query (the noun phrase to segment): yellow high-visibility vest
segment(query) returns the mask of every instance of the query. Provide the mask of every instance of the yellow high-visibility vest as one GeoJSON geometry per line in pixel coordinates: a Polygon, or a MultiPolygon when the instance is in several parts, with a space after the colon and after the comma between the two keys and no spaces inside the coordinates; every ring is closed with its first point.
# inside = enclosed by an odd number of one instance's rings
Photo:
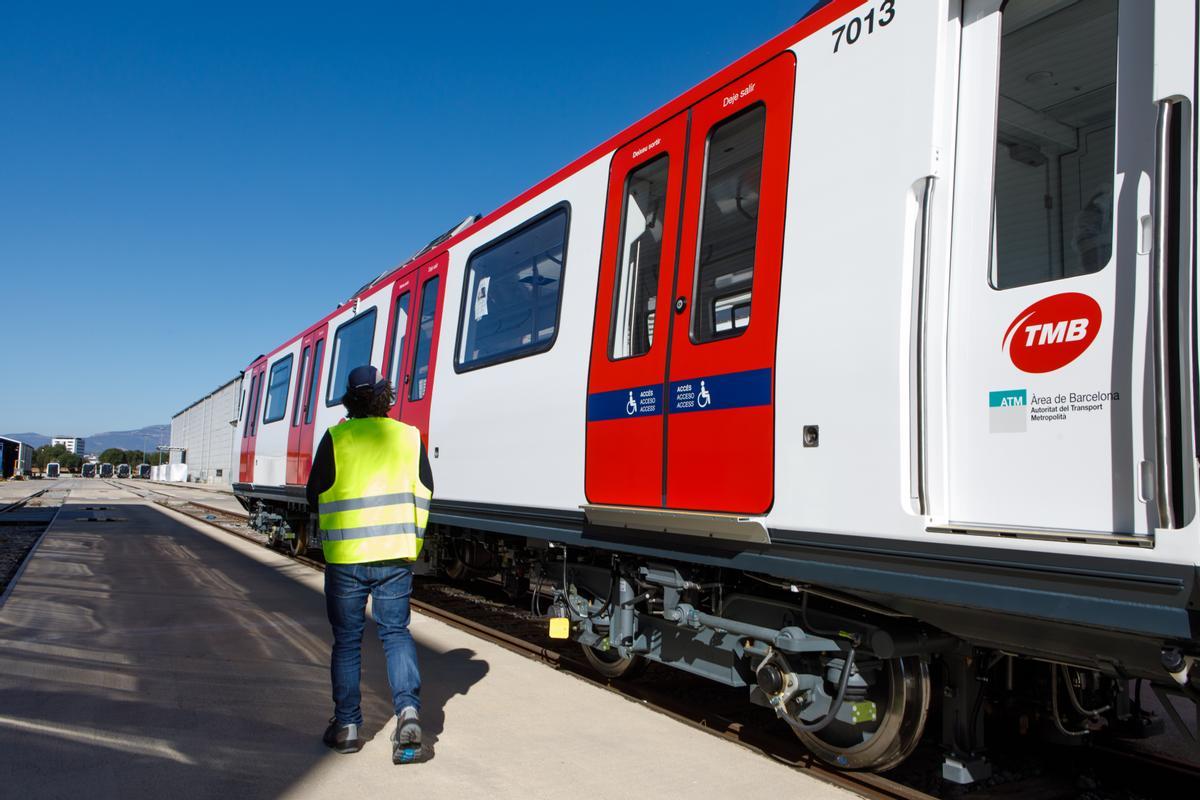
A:
{"type": "Polygon", "coordinates": [[[421,443],[417,428],[389,418],[373,417],[348,420],[330,428],[335,466],[334,485],[319,495],[319,517],[324,555],[327,563],[348,564],[397,559],[415,560],[422,549],[431,493],[419,479],[421,443]]]}

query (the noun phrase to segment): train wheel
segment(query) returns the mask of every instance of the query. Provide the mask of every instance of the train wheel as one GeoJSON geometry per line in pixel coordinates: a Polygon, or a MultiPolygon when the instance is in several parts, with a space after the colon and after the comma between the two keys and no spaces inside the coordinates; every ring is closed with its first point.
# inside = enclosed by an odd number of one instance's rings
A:
{"type": "MultiPolygon", "coordinates": [[[[877,720],[867,725],[853,725],[836,721],[820,731],[813,733],[797,731],[799,739],[817,758],[838,768],[882,772],[895,767],[909,755],[919,742],[924,731],[930,699],[930,684],[927,664],[917,657],[889,659],[879,670],[875,681],[869,686],[866,699],[876,702],[877,720]]],[[[827,685],[827,691],[837,688],[827,685]]]]}
{"type": "Polygon", "coordinates": [[[585,645],[583,649],[585,657],[591,666],[605,678],[614,679],[618,678],[631,679],[638,677],[644,672],[648,665],[647,660],[638,654],[623,658],[615,649],[604,651],[585,645]]]}
{"type": "Polygon", "coordinates": [[[444,565],[444,572],[449,579],[455,581],[465,581],[470,577],[471,573],[466,564],[461,559],[455,558],[444,565]]]}
{"type": "Polygon", "coordinates": [[[307,553],[309,538],[309,527],[306,525],[300,525],[292,538],[285,541],[285,545],[292,556],[301,556],[307,553]]]}

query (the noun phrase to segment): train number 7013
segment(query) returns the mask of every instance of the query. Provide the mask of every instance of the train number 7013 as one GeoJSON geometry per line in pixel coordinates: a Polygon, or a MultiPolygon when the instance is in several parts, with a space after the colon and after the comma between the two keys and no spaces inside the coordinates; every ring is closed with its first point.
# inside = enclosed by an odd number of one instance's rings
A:
{"type": "Polygon", "coordinates": [[[876,17],[877,9],[871,8],[865,16],[852,18],[849,22],[839,26],[830,32],[835,38],[833,53],[838,53],[843,39],[848,46],[856,43],[864,33],[870,34],[875,32],[877,25],[880,29],[891,23],[895,16],[895,0],[886,0],[878,7],[878,17],[876,17]]]}

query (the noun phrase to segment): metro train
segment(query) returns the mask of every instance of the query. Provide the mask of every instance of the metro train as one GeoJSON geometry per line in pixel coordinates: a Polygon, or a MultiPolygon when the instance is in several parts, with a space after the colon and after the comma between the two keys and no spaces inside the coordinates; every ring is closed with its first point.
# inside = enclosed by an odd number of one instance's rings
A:
{"type": "Polygon", "coordinates": [[[498,579],[516,597],[530,590],[603,675],[631,677],[653,660],[739,688],[788,724],[819,759],[844,768],[882,771],[900,764],[926,734],[945,746],[944,778],[968,783],[988,773],[985,740],[1013,725],[1051,739],[1146,735],[1164,726],[1140,707],[1143,682],[1164,695],[1200,699],[1200,579],[1196,239],[1196,4],[1110,0],[835,0],[484,217],[470,217],[245,368],[237,432],[241,454],[235,492],[261,530],[299,550],[319,537],[303,492],[316,442],[339,419],[347,372],[370,362],[398,388],[392,416],[420,428],[437,484],[421,568],[498,579]]]}

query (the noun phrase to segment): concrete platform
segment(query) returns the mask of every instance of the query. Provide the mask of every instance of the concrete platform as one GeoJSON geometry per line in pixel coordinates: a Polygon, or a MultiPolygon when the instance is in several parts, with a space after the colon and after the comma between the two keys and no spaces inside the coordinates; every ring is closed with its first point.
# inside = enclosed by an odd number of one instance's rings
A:
{"type": "Polygon", "coordinates": [[[360,754],[343,756],[324,749],[319,738],[331,711],[328,680],[329,635],[319,573],[117,489],[77,484],[0,614],[0,791],[10,797],[333,798],[407,797],[580,798],[599,796],[849,798],[849,793],[435,621],[413,615],[423,677],[423,727],[436,744],[437,758],[425,764],[395,768],[390,762],[390,693],[373,627],[365,634],[363,691],[368,744],[360,754]],[[105,504],[114,522],[86,522],[85,505],[105,504]]]}

